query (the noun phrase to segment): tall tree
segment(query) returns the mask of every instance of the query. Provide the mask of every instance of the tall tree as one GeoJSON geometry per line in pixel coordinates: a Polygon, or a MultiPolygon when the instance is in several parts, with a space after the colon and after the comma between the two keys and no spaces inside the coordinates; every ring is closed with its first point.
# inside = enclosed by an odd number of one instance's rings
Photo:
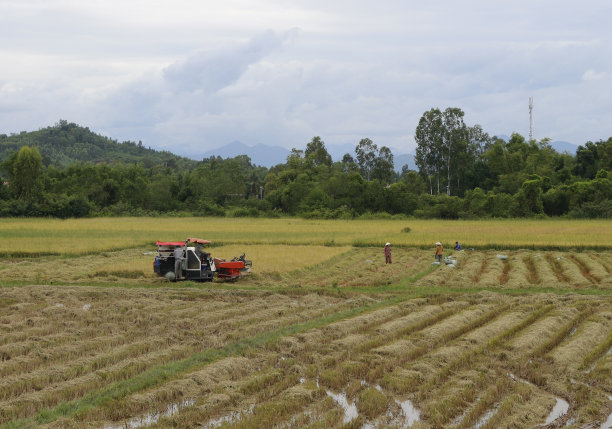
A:
{"type": "Polygon", "coordinates": [[[442,114],[438,108],[433,108],[428,111],[424,112],[418,123],[415,134],[415,140],[417,144],[415,159],[416,164],[421,174],[425,176],[429,182],[430,194],[433,194],[432,177],[437,176],[437,192],[440,193],[440,173],[443,163],[442,152],[442,148],[444,133],[442,114]]]}
{"type": "Polygon", "coordinates": [[[360,172],[364,178],[368,181],[370,180],[376,161],[378,148],[376,144],[374,144],[372,140],[368,138],[365,138],[360,140],[355,150],[357,160],[357,164],[359,168],[360,172]]]}
{"type": "Polygon", "coordinates": [[[324,143],[319,136],[315,136],[307,145],[304,153],[306,158],[312,160],[313,164],[316,167],[322,165],[332,166],[332,159],[326,148],[324,143]]]}
{"type": "Polygon", "coordinates": [[[443,129],[444,127],[443,137],[445,152],[447,175],[447,195],[451,196],[451,179],[453,160],[462,152],[467,151],[467,130],[463,119],[464,113],[460,108],[447,108],[443,114],[443,129]]]}
{"type": "Polygon", "coordinates": [[[345,153],[343,157],[341,162],[342,170],[344,173],[348,173],[354,171],[356,171],[358,167],[353,157],[348,153],[345,153]]]}
{"type": "Polygon", "coordinates": [[[42,192],[42,177],[43,173],[42,166],[42,158],[36,147],[22,146],[17,155],[17,156],[10,157],[5,165],[10,181],[9,185],[16,197],[21,198],[32,199],[37,196],[42,192]]]}
{"type": "Polygon", "coordinates": [[[377,179],[384,183],[389,184],[394,181],[395,175],[393,159],[393,155],[390,149],[386,146],[382,146],[378,151],[378,155],[375,159],[372,174],[372,178],[377,179]]]}

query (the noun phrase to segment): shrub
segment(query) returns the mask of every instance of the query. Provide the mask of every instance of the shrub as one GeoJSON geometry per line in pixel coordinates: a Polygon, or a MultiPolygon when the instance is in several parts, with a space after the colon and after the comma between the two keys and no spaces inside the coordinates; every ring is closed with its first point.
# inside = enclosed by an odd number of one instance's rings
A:
{"type": "Polygon", "coordinates": [[[585,219],[602,218],[607,219],[612,218],[612,200],[606,200],[599,202],[593,202],[583,203],[581,207],[574,208],[568,212],[568,217],[578,219],[584,218],[585,219]]]}

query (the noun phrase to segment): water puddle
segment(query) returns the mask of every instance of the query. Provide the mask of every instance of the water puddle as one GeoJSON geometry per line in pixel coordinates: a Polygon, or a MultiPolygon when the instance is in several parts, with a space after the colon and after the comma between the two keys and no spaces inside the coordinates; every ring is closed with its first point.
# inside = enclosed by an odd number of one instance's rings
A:
{"type": "Polygon", "coordinates": [[[247,411],[232,411],[225,415],[215,419],[210,420],[201,427],[203,429],[212,429],[220,426],[225,423],[233,423],[239,421],[246,416],[252,414],[255,405],[251,405],[247,411]]]}
{"type": "MultiPolygon", "coordinates": [[[[411,427],[414,423],[420,420],[420,411],[414,406],[412,402],[408,399],[401,401],[394,399],[394,402],[399,406],[401,410],[401,414],[399,418],[404,421],[399,426],[404,429],[411,427]]],[[[374,385],[374,387],[376,390],[384,394],[382,387],[378,384],[374,385]]],[[[361,380],[361,385],[365,386],[369,384],[364,380],[361,380]]],[[[367,429],[365,425],[362,429],[367,429]]]]}
{"type": "Polygon", "coordinates": [[[551,423],[559,418],[563,416],[568,412],[569,408],[569,403],[563,399],[556,397],[556,403],[552,410],[545,421],[545,426],[551,423]]]}
{"type": "Polygon", "coordinates": [[[343,422],[344,424],[348,423],[358,416],[358,413],[356,405],[347,401],[346,393],[343,392],[339,394],[336,394],[328,390],[326,392],[328,396],[332,397],[344,410],[344,415],[343,422]]]}
{"type": "MultiPolygon", "coordinates": [[[[601,424],[600,429],[612,429],[612,412],[608,417],[606,421],[601,424]]],[[[608,396],[608,398],[611,402],[612,400],[612,396],[608,396]]]]}
{"type": "Polygon", "coordinates": [[[395,400],[396,404],[398,404],[402,410],[402,413],[404,417],[404,423],[403,428],[407,428],[411,426],[415,423],[420,420],[420,411],[415,408],[411,401],[407,399],[408,400],[402,401],[395,400]]]}
{"type": "Polygon", "coordinates": [[[475,425],[475,429],[478,429],[485,425],[492,416],[496,413],[499,406],[499,404],[496,404],[493,408],[486,413],[479,419],[475,425]]]}
{"type": "Polygon", "coordinates": [[[605,354],[605,355],[602,356],[593,363],[586,372],[588,374],[593,371],[600,361],[609,355],[612,354],[612,347],[610,347],[605,354]]]}
{"type": "MultiPolygon", "coordinates": [[[[545,425],[547,425],[560,418],[564,416],[568,412],[569,408],[569,403],[563,399],[555,396],[556,401],[555,405],[552,410],[549,414],[546,420],[545,425]]],[[[513,380],[528,384],[536,389],[537,387],[528,381],[520,378],[511,373],[508,374],[513,380]]],[[[573,379],[569,379],[571,383],[576,384],[581,383],[573,379]]]]}
{"type": "MultiPolygon", "coordinates": [[[[458,426],[462,423],[469,411],[469,408],[466,408],[461,415],[456,418],[452,423],[453,426],[458,426]]],[[[479,403],[481,399],[479,398],[478,397],[475,403],[474,402],[474,407],[479,403]]]]}
{"type": "Polygon", "coordinates": [[[190,399],[188,400],[183,400],[182,402],[168,405],[166,411],[148,413],[144,415],[133,418],[119,425],[113,424],[104,426],[104,429],[134,429],[146,427],[157,423],[160,418],[165,417],[170,417],[178,413],[183,408],[191,406],[195,404],[195,400],[190,399]]]}

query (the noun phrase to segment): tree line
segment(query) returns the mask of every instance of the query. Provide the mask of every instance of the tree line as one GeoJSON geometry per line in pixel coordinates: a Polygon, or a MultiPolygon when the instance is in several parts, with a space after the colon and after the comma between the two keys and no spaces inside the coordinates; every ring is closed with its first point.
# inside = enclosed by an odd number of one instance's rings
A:
{"type": "MultiPolygon", "coordinates": [[[[424,113],[415,131],[417,172],[404,166],[399,174],[395,171],[392,151],[368,138],[360,139],[352,154],[346,153],[341,161],[333,162],[323,140],[316,135],[303,149],[293,149],[285,162],[269,168],[253,165],[247,155],[226,159],[211,157],[198,162],[128,144],[130,156],[124,155],[121,162],[71,162],[66,165],[45,161],[36,144],[24,144],[9,153],[0,164],[3,180],[0,190],[0,216],[42,216],[65,217],[174,214],[224,216],[272,216],[293,215],[315,218],[342,218],[400,216],[451,219],[461,218],[560,216],[581,218],[612,217],[612,138],[580,145],[575,154],[557,153],[547,140],[527,140],[515,132],[508,141],[489,136],[479,125],[466,126],[462,109],[450,108],[443,111],[434,108],[424,113]],[[145,157],[132,157],[139,150],[145,157]]],[[[79,143],[79,134],[91,137],[87,129],[63,122],[57,124],[65,139],[79,143]]],[[[26,133],[18,136],[20,143],[29,142],[26,133]]],[[[116,144],[109,149],[119,153],[116,144]]],[[[100,140],[97,147],[107,144],[100,140]]]]}

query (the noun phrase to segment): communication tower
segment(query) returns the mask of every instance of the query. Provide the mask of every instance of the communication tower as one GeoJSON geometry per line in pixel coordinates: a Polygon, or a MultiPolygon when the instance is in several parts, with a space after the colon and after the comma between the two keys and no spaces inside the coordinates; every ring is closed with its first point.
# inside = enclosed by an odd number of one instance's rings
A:
{"type": "Polygon", "coordinates": [[[533,97],[529,97],[529,139],[530,141],[533,139],[532,134],[533,119],[532,115],[533,109],[533,97]]]}

